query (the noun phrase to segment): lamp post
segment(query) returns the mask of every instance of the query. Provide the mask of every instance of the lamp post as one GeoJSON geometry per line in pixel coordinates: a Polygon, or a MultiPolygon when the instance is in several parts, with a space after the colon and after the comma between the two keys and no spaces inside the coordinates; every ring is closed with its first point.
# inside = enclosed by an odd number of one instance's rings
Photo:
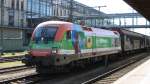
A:
{"type": "MultiPolygon", "coordinates": [[[[98,7],[99,12],[100,12],[102,7],[108,7],[105,5],[101,6],[96,6],[97,9],[98,7]]],[[[100,13],[99,14],[99,23],[100,21],[100,13]]],[[[103,19],[102,21],[102,26],[103,24],[103,19]]]]}
{"type": "Polygon", "coordinates": [[[97,6],[99,10],[100,12],[101,10],[100,9],[103,7],[108,7],[105,5],[101,6],[97,6]]]}

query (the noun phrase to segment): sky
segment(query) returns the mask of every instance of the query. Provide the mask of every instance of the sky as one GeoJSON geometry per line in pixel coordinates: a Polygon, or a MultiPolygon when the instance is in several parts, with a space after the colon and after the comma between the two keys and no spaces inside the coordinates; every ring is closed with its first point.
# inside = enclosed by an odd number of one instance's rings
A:
{"type": "Polygon", "coordinates": [[[108,14],[113,13],[130,13],[128,12],[132,13],[131,12],[135,12],[135,10],[133,11],[133,9],[127,4],[122,0],[74,0],[77,1],[91,7],[102,6],[107,6],[105,7],[101,7],[100,11],[101,10],[103,12],[108,14]]]}

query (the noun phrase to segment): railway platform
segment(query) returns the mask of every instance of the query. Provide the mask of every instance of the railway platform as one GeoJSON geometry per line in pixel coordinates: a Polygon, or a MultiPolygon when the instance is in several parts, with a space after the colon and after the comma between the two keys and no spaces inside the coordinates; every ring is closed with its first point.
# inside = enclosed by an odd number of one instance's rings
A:
{"type": "Polygon", "coordinates": [[[123,76],[113,83],[114,84],[150,84],[150,59],[148,60],[134,69],[126,74],[126,75],[123,76]]]}

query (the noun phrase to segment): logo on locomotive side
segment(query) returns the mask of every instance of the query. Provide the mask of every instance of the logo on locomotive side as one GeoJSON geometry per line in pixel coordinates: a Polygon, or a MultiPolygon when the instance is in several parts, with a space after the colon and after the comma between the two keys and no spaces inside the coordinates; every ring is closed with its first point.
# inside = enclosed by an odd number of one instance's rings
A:
{"type": "Polygon", "coordinates": [[[88,48],[92,48],[92,37],[87,37],[86,42],[87,49],[88,48]]]}

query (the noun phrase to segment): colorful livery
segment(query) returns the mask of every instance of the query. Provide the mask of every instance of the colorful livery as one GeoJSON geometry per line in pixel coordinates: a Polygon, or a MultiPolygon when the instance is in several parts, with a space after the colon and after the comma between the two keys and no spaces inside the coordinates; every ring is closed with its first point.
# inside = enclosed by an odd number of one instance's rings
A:
{"type": "Polygon", "coordinates": [[[43,67],[60,66],[71,64],[77,62],[81,60],[88,60],[92,58],[99,58],[102,56],[111,54],[120,53],[121,51],[120,34],[116,31],[112,31],[99,28],[86,27],[68,22],[58,21],[48,21],[40,24],[36,27],[32,35],[31,41],[29,47],[30,45],[30,49],[29,52],[26,56],[24,62],[28,65],[34,65],[38,67],[37,69],[39,69],[39,67],[43,67]]]}

